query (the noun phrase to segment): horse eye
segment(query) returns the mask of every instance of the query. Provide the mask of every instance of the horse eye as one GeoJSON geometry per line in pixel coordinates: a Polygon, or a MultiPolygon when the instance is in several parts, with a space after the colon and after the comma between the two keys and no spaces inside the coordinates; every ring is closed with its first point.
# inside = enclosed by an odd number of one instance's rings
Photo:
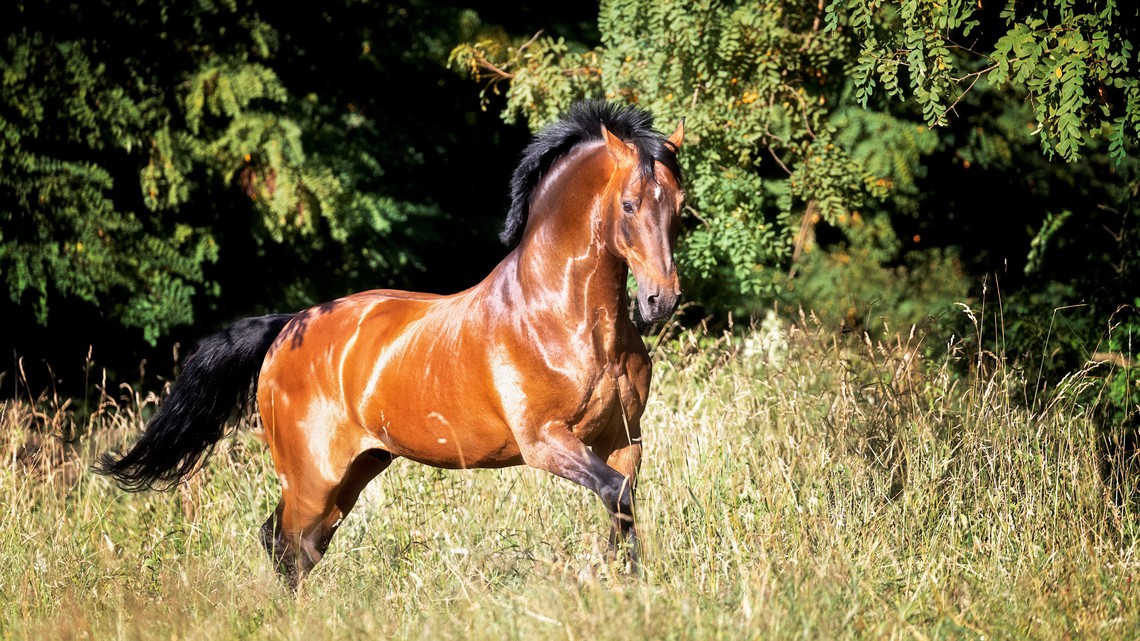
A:
{"type": "Polygon", "coordinates": [[[628,201],[623,201],[622,204],[623,213],[632,215],[634,212],[634,206],[632,202],[628,201]]]}

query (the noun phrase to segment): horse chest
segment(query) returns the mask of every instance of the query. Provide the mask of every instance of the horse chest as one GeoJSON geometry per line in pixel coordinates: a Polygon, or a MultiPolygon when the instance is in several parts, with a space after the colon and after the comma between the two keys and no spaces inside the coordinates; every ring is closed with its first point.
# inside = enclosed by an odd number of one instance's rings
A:
{"type": "Polygon", "coordinates": [[[569,420],[572,430],[579,439],[588,444],[616,429],[623,431],[636,428],[644,408],[649,381],[647,368],[629,368],[626,363],[612,363],[602,369],[598,377],[588,385],[578,390],[580,413],[569,420]]]}

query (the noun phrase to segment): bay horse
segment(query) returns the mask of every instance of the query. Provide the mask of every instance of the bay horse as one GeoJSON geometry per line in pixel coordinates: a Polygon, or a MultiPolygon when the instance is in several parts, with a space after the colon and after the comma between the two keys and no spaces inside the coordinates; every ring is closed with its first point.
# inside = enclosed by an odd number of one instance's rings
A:
{"type": "Polygon", "coordinates": [[[280,574],[293,590],[326,552],[329,541],[365,486],[399,457],[442,468],[493,468],[525,464],[570,480],[598,494],[612,518],[611,547],[624,549],[625,564],[637,568],[634,492],[642,451],[640,423],[650,389],[651,357],[630,317],[627,276],[631,270],[637,286],[636,304],[644,321],[659,322],[671,316],[681,294],[674,257],[683,195],[676,153],[682,144],[684,121],[667,137],[652,130],[653,116],[640,108],[590,101],[575,104],[562,118],[540,132],[526,148],[511,181],[511,205],[500,239],[514,250],[482,281],[468,290],[449,296],[390,290],[363,291],[296,313],[244,319],[201,342],[135,445],[125,455],[104,454],[95,470],[114,478],[124,490],[169,489],[201,467],[254,387],[262,425],[283,497],[261,529],[262,542],[280,574]]]}

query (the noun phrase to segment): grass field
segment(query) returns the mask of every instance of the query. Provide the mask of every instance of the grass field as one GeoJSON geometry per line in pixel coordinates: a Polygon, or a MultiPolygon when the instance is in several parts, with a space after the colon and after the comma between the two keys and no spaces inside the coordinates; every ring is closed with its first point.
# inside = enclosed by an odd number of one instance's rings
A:
{"type": "Polygon", "coordinates": [[[606,517],[597,498],[569,483],[529,469],[445,472],[402,461],[376,480],[296,599],[280,587],[255,535],[278,496],[266,450],[249,429],[225,441],[194,481],[170,493],[125,494],[87,469],[97,452],[133,439],[155,400],[110,389],[73,446],[43,434],[70,428],[70,407],[58,402],[5,404],[0,421],[0,638],[7,639],[983,639],[1140,638],[1140,559],[1137,514],[1101,478],[1094,425],[1079,390],[1100,383],[1088,373],[1053,383],[1049,402],[1030,412],[1034,383],[994,353],[964,353],[961,345],[928,345],[918,336],[843,341],[805,319],[791,329],[757,328],[744,340],[685,333],[659,344],[638,499],[645,571],[635,580],[605,564],[606,517]]]}

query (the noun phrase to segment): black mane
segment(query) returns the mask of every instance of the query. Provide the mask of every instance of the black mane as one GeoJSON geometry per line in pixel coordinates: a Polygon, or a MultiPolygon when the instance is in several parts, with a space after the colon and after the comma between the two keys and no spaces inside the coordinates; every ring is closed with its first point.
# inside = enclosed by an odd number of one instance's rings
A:
{"type": "Polygon", "coordinates": [[[632,143],[637,149],[642,176],[656,182],[653,163],[662,162],[680,182],[681,174],[674,149],[661,134],[653,130],[653,116],[647,111],[631,106],[622,106],[598,100],[577,102],[556,122],[544,128],[526,148],[511,180],[511,205],[500,238],[505,245],[512,246],[520,240],[527,220],[531,198],[542,177],[556,160],[581,142],[602,139],[601,124],[622,140],[632,143]]]}

